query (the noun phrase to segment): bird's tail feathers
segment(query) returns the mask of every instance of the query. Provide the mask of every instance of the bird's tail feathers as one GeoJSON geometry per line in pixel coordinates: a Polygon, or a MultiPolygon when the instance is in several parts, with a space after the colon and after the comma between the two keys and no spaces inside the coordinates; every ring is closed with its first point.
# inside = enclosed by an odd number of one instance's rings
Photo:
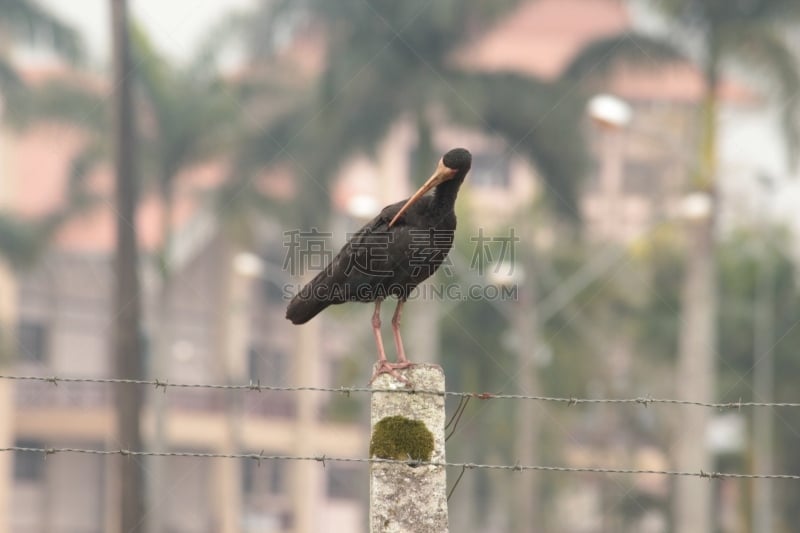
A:
{"type": "Polygon", "coordinates": [[[286,314],[286,318],[294,324],[303,324],[307,322],[326,308],[332,303],[314,296],[313,281],[303,287],[299,293],[292,299],[287,308],[286,314]]]}

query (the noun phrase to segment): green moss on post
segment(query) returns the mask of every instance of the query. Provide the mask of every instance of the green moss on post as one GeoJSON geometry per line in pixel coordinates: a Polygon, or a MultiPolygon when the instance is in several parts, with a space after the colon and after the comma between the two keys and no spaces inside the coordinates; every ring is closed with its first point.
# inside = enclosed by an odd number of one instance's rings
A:
{"type": "Polygon", "coordinates": [[[370,457],[376,457],[386,459],[430,461],[434,446],[433,436],[423,422],[406,418],[402,416],[390,416],[382,419],[375,425],[370,443],[370,457]]]}
{"type": "Polygon", "coordinates": [[[370,464],[370,533],[448,533],[448,521],[446,468],[437,463],[445,462],[445,404],[444,399],[445,383],[443,370],[435,364],[418,364],[397,371],[404,380],[388,374],[380,374],[374,381],[370,417],[371,425],[370,456],[374,458],[421,462],[415,466],[391,462],[378,462],[370,464]],[[421,391],[434,391],[443,393],[406,393],[408,381],[421,391]],[[384,392],[402,388],[404,392],[384,392]]]}

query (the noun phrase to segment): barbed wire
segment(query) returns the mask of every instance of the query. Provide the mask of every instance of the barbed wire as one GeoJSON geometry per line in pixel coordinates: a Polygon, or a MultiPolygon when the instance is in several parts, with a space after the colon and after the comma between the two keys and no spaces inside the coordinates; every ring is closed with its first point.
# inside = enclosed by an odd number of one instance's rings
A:
{"type": "Polygon", "coordinates": [[[264,385],[259,382],[251,382],[243,384],[183,383],[156,379],[88,378],[49,376],[26,376],[0,375],[0,380],[44,382],[57,386],[61,383],[80,383],[153,386],[166,392],[167,388],[228,390],[235,391],[268,392],[315,392],[338,393],[348,396],[352,393],[384,393],[423,394],[462,398],[474,398],[484,400],[524,400],[561,403],[571,406],[583,404],[637,404],[646,407],[651,404],[685,405],[719,409],[764,408],[800,408],[800,402],[745,402],[740,400],[735,402],[707,402],[642,396],[633,398],[599,398],[553,397],[537,395],[511,394],[481,392],[442,391],[410,388],[384,389],[377,389],[369,387],[328,387],[306,386],[280,386],[264,385]]]}
{"type": "Polygon", "coordinates": [[[115,450],[102,450],[75,448],[0,447],[0,452],[40,453],[45,457],[61,453],[73,453],[108,456],[115,455],[126,457],[183,457],[210,459],[240,459],[256,461],[260,467],[262,461],[278,460],[295,461],[312,461],[321,463],[324,467],[327,462],[382,464],[396,464],[414,467],[427,466],[451,468],[460,468],[464,470],[481,469],[522,472],[527,471],[544,471],[581,473],[626,474],[636,475],[643,474],[708,478],[706,479],[753,479],[800,480],[800,475],[780,474],[750,474],[697,471],[680,471],[591,467],[575,467],[532,465],[506,465],[405,460],[376,458],[358,458],[315,456],[267,455],[262,452],[254,453],[241,453],[190,452],[176,451],[170,452],[136,451],[123,449],[115,450]]]}

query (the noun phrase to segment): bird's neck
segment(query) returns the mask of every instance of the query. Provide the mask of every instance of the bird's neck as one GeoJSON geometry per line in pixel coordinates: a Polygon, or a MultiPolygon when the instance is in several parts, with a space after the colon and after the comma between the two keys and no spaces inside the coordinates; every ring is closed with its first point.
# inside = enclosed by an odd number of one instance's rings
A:
{"type": "Polygon", "coordinates": [[[464,180],[464,175],[458,175],[453,178],[440,184],[435,188],[433,202],[433,207],[435,210],[445,212],[453,210],[457,195],[460,187],[464,180]]]}

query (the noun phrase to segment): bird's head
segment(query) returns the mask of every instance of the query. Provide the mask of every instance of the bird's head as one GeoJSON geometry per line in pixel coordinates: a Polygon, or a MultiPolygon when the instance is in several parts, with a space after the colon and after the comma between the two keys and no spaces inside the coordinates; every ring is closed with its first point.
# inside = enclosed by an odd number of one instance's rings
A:
{"type": "Polygon", "coordinates": [[[454,179],[462,180],[470,169],[472,157],[469,151],[463,148],[455,148],[447,152],[440,160],[435,171],[431,176],[408,200],[388,224],[391,228],[397,220],[417,201],[429,191],[435,187],[447,181],[454,179]]]}
{"type": "Polygon", "coordinates": [[[471,166],[472,157],[469,151],[463,148],[454,148],[449,151],[442,157],[441,162],[445,167],[456,172],[461,171],[467,172],[471,166]]]}

